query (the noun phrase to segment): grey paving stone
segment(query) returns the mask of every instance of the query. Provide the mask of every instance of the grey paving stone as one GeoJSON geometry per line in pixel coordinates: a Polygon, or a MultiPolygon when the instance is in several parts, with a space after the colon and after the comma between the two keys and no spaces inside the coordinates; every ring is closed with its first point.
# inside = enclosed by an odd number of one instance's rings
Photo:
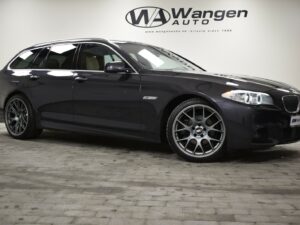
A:
{"type": "Polygon", "coordinates": [[[109,225],[145,225],[145,219],[118,219],[114,218],[109,221],[109,225]]]}
{"type": "Polygon", "coordinates": [[[6,133],[4,125],[0,123],[0,221],[6,225],[15,224],[37,224],[42,225],[57,224],[61,225],[68,224],[102,225],[125,224],[133,225],[137,224],[208,225],[250,225],[299,224],[300,218],[300,143],[276,147],[269,151],[248,153],[223,162],[196,164],[183,161],[163,147],[157,145],[113,138],[94,137],[80,134],[46,131],[39,139],[23,141],[12,139],[6,133]]]}
{"type": "Polygon", "coordinates": [[[37,222],[38,224],[41,223],[58,224],[69,224],[75,219],[72,217],[60,217],[49,216],[45,217],[41,217],[37,222]]]}
{"type": "Polygon", "coordinates": [[[219,223],[214,221],[185,221],[184,220],[183,225],[219,225],[219,223]]]}
{"type": "Polygon", "coordinates": [[[85,210],[86,211],[80,210],[69,210],[71,211],[66,211],[63,213],[67,216],[85,217],[92,217],[96,215],[96,212],[95,211],[91,211],[85,210]]]}
{"type": "Polygon", "coordinates": [[[109,221],[111,220],[107,218],[88,217],[79,217],[81,218],[77,218],[72,224],[83,225],[108,225],[109,221]]]}
{"type": "Polygon", "coordinates": [[[183,222],[182,221],[172,220],[147,220],[146,223],[146,225],[183,225],[183,222]]]}

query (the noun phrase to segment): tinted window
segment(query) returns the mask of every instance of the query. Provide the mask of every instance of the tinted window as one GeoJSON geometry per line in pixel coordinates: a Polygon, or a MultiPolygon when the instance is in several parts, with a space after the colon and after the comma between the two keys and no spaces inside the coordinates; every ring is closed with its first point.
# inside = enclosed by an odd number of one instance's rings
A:
{"type": "Polygon", "coordinates": [[[77,45],[73,44],[56,44],[58,45],[54,45],[51,47],[46,60],[45,61],[40,67],[40,68],[53,69],[72,69],[73,67],[73,61],[77,45]]]}
{"type": "Polygon", "coordinates": [[[107,63],[111,62],[122,61],[116,54],[114,51],[107,47],[99,44],[86,44],[82,46],[80,55],[79,64],[79,68],[83,70],[97,70],[104,71],[104,68],[107,63]]]}
{"type": "Polygon", "coordinates": [[[27,50],[23,52],[11,63],[10,67],[13,69],[27,69],[31,68],[31,65],[37,55],[41,49],[36,49],[34,50],[27,50]]]}
{"type": "Polygon", "coordinates": [[[42,68],[46,60],[49,50],[49,48],[44,48],[46,49],[41,50],[38,55],[35,59],[33,63],[32,64],[32,68],[38,69],[36,68],[42,68]]]}

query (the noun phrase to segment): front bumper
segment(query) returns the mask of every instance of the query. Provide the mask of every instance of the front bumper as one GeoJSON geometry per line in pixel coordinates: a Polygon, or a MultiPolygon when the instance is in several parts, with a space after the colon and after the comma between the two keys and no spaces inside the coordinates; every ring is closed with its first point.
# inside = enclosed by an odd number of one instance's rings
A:
{"type": "Polygon", "coordinates": [[[270,147],[275,145],[296,142],[300,140],[300,127],[290,127],[290,119],[292,115],[276,107],[270,106],[249,106],[238,103],[225,101],[227,102],[223,102],[221,107],[227,131],[227,145],[229,150],[250,149],[256,149],[270,147]]]}

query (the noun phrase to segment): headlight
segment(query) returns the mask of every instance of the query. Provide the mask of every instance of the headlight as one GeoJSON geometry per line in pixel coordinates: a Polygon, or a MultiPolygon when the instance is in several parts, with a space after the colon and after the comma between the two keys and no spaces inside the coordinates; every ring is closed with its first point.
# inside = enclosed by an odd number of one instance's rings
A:
{"type": "Polygon", "coordinates": [[[222,94],[222,97],[246,104],[253,105],[274,105],[272,97],[268,94],[260,92],[256,92],[243,90],[233,90],[222,94]]]}

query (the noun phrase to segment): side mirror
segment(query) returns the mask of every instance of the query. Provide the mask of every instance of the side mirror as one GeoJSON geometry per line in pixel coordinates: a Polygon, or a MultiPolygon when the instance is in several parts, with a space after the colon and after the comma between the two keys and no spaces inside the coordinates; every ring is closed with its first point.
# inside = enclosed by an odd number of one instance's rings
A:
{"type": "Polygon", "coordinates": [[[124,62],[110,62],[105,65],[105,69],[104,69],[106,73],[123,73],[121,72],[130,73],[132,69],[126,68],[126,66],[124,62]]]}

